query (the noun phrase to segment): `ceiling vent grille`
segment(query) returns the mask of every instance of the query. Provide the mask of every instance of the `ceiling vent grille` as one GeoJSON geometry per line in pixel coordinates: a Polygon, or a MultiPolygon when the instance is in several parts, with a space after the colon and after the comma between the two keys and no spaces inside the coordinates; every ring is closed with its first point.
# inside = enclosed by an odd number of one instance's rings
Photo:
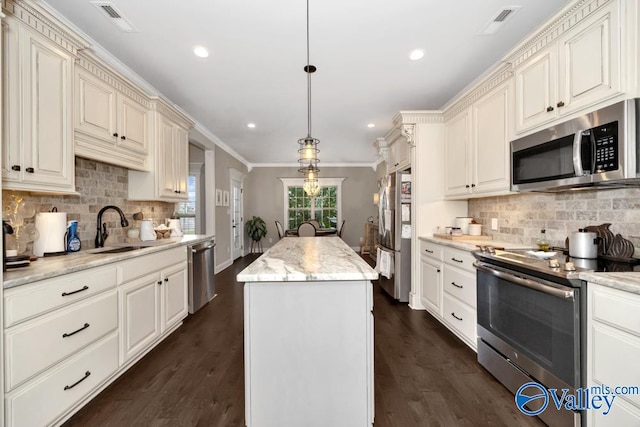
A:
{"type": "Polygon", "coordinates": [[[120,31],[130,33],[138,31],[117,9],[113,3],[109,1],[92,1],[91,3],[101,11],[107,19],[117,27],[120,31]]]}
{"type": "Polygon", "coordinates": [[[480,31],[479,35],[492,35],[496,33],[504,24],[507,20],[513,17],[513,15],[523,6],[505,6],[494,15],[494,16],[484,28],[480,31]]]}

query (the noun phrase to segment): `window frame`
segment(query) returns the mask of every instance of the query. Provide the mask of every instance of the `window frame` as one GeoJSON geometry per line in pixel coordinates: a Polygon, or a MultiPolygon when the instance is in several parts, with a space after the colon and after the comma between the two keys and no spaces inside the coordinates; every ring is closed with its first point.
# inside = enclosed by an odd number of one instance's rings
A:
{"type": "MultiPolygon", "coordinates": [[[[340,178],[318,178],[318,180],[320,187],[327,187],[336,186],[336,202],[337,220],[336,227],[339,227],[342,219],[342,184],[345,179],[344,177],[340,178]]],[[[279,178],[283,185],[283,216],[285,228],[287,228],[289,223],[288,210],[289,212],[288,199],[289,187],[302,187],[304,183],[304,178],[279,178]]]]}

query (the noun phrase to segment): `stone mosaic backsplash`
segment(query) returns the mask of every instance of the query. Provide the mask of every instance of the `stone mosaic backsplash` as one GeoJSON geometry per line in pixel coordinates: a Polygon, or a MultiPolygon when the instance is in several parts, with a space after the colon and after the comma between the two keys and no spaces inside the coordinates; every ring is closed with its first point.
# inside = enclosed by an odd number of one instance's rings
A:
{"type": "MultiPolygon", "coordinates": [[[[82,249],[89,249],[94,247],[97,225],[97,212],[106,205],[115,205],[122,209],[130,225],[134,226],[133,213],[142,212],[145,219],[152,219],[156,221],[162,221],[172,215],[175,209],[175,203],[127,201],[128,187],[128,173],[126,168],[111,165],[91,160],[75,157],[75,168],[76,190],[80,196],[64,195],[33,195],[29,193],[5,190],[1,191],[3,207],[10,203],[12,194],[23,196],[24,200],[32,203],[35,207],[37,212],[45,212],[50,211],[55,207],[61,212],[67,212],[67,220],[78,220],[78,228],[82,249]]],[[[128,228],[123,229],[120,225],[119,215],[113,210],[108,210],[103,215],[103,221],[108,225],[109,241],[124,242],[128,228]]],[[[34,222],[33,217],[26,222],[34,222]]]]}
{"type": "Polygon", "coordinates": [[[471,199],[468,203],[468,214],[483,224],[483,234],[492,236],[494,240],[498,240],[526,245],[534,246],[541,229],[546,229],[547,237],[553,246],[565,246],[565,240],[572,232],[589,225],[598,225],[611,222],[610,230],[615,234],[619,233],[625,238],[632,241],[635,247],[635,257],[640,257],[640,189],[636,188],[595,190],[556,193],[522,193],[506,196],[471,199]],[[491,218],[498,218],[498,231],[491,230],[491,218]]]}

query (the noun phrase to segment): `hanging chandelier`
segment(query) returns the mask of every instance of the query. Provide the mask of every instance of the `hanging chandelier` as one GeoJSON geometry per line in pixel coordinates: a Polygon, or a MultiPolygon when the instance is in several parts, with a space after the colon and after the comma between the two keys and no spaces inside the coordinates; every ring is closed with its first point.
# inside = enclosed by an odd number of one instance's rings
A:
{"type": "Polygon", "coordinates": [[[298,140],[299,148],[298,150],[300,167],[297,171],[305,175],[303,189],[309,197],[316,197],[320,192],[320,186],[318,180],[318,174],[319,170],[318,165],[319,160],[318,155],[319,151],[317,147],[320,141],[311,136],[311,74],[316,71],[316,66],[310,65],[309,46],[309,0],[307,0],[307,64],[304,68],[305,73],[307,73],[307,104],[308,112],[307,116],[308,122],[308,132],[306,137],[298,140]]]}

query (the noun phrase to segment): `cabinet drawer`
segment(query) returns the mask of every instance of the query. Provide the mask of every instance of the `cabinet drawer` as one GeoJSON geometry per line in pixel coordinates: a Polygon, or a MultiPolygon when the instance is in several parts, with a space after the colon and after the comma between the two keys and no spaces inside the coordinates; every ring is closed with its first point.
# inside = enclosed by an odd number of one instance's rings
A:
{"type": "Polygon", "coordinates": [[[40,426],[49,425],[58,418],[63,415],[115,372],[118,367],[118,335],[114,333],[70,359],[60,366],[44,374],[38,378],[6,396],[6,426],[40,426]]]}
{"type": "Polygon", "coordinates": [[[79,302],[71,307],[43,316],[5,331],[5,373],[6,389],[11,390],[26,380],[81,349],[85,346],[117,328],[117,299],[115,291],[107,293],[88,300],[79,302]]]}
{"type": "Polygon", "coordinates": [[[443,247],[437,244],[430,242],[420,240],[420,253],[423,255],[440,260],[442,260],[443,252],[443,247]]]}
{"type": "Polygon", "coordinates": [[[155,273],[164,268],[187,260],[187,248],[183,246],[139,257],[120,263],[119,267],[121,270],[121,283],[125,283],[130,281],[150,274],[155,273]]]}
{"type": "MultiPolygon", "coordinates": [[[[589,337],[592,341],[592,371],[589,376],[597,383],[613,386],[636,386],[640,384],[640,371],[637,367],[638,360],[640,360],[640,338],[597,323],[593,323],[589,337]]],[[[630,401],[640,408],[640,395],[618,395],[616,398],[630,401]]]]}
{"type": "Polygon", "coordinates": [[[473,346],[475,348],[477,340],[476,327],[477,320],[476,315],[476,311],[472,308],[446,293],[443,294],[443,315],[445,322],[467,339],[473,346]]]}
{"type": "Polygon", "coordinates": [[[11,326],[39,315],[107,290],[116,286],[116,265],[109,265],[69,274],[59,277],[40,281],[6,290],[4,296],[4,311],[5,327],[11,326]]]}
{"type": "Polygon", "coordinates": [[[590,284],[593,288],[591,293],[592,311],[592,316],[595,321],[603,322],[624,330],[639,337],[640,335],[640,296],[635,294],[599,286],[590,284]]]}
{"type": "Polygon", "coordinates": [[[444,267],[444,291],[461,300],[470,306],[476,309],[476,276],[468,272],[449,266],[444,267]]]}
{"type": "Polygon", "coordinates": [[[443,254],[445,264],[446,263],[475,274],[475,270],[473,266],[475,259],[471,253],[467,251],[446,247],[443,254]]]}

